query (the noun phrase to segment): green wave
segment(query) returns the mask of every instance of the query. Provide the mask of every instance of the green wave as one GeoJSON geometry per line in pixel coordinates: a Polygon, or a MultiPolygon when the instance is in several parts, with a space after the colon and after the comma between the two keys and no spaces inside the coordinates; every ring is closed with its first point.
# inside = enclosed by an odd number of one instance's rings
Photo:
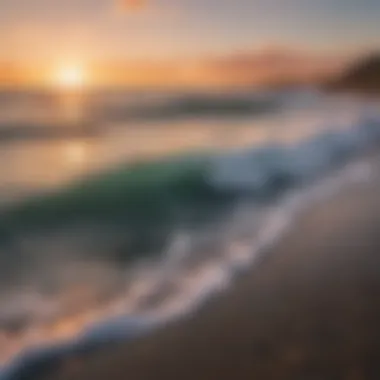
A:
{"type": "Polygon", "coordinates": [[[154,162],[120,166],[110,171],[92,176],[79,181],[64,189],[29,199],[2,212],[0,222],[0,242],[7,244],[20,236],[82,226],[103,226],[124,230],[129,237],[129,251],[145,251],[161,245],[168,234],[175,228],[194,226],[215,218],[235,197],[212,186],[208,181],[210,166],[208,157],[204,155],[166,159],[154,162]]]}

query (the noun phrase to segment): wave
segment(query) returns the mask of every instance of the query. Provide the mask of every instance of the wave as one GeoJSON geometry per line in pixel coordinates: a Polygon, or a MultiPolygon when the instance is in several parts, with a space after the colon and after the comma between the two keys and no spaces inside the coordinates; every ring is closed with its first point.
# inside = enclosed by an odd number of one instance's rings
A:
{"type": "Polygon", "coordinates": [[[144,98],[137,102],[130,104],[126,100],[121,97],[121,101],[114,98],[110,100],[104,99],[100,103],[100,107],[101,118],[112,121],[123,120],[141,120],[145,121],[152,120],[184,119],[198,117],[239,117],[261,115],[273,112],[279,110],[280,106],[280,97],[273,96],[260,96],[253,94],[204,94],[190,94],[165,96],[162,94],[158,97],[152,98],[144,98]]]}
{"type": "Polygon", "coordinates": [[[44,194],[21,203],[3,211],[0,218],[2,235],[0,242],[7,244],[10,237],[15,238],[19,235],[33,233],[52,231],[63,228],[84,226],[121,228],[129,233],[131,250],[141,254],[140,250],[157,248],[160,244],[157,240],[169,232],[173,225],[182,226],[191,226],[208,219],[213,212],[233,199],[233,195],[219,190],[210,184],[207,179],[211,163],[209,159],[198,157],[193,158],[181,158],[152,163],[139,163],[94,176],[81,181],[64,190],[49,194],[44,194]]]}
{"type": "Polygon", "coordinates": [[[5,226],[14,233],[44,230],[52,230],[63,226],[85,224],[121,224],[126,227],[135,229],[162,226],[168,226],[179,223],[192,224],[198,222],[217,209],[244,196],[261,201],[269,199],[290,188],[324,173],[328,169],[340,164],[362,149],[376,143],[380,138],[380,121],[373,118],[359,121],[358,125],[338,131],[330,131],[322,133],[293,145],[271,145],[221,154],[204,153],[164,158],[154,162],[140,162],[124,165],[81,179],[64,189],[42,194],[0,211],[0,219],[2,230],[6,230],[5,226]]]}
{"type": "Polygon", "coordinates": [[[247,200],[260,203],[268,202],[292,188],[300,186],[342,163],[360,150],[380,140],[380,130],[378,120],[362,120],[359,125],[342,131],[326,132],[297,144],[287,146],[275,145],[221,154],[204,153],[163,159],[157,162],[143,162],[119,167],[81,180],[65,189],[31,198],[0,211],[0,249],[11,254],[0,254],[4,265],[7,256],[15,257],[17,242],[24,236],[53,234],[57,231],[80,230],[95,231],[95,238],[100,230],[112,232],[112,240],[118,236],[119,248],[112,254],[108,252],[108,259],[128,261],[145,254],[159,254],[167,243],[173,229],[198,229],[222,219],[235,204],[247,200]]]}

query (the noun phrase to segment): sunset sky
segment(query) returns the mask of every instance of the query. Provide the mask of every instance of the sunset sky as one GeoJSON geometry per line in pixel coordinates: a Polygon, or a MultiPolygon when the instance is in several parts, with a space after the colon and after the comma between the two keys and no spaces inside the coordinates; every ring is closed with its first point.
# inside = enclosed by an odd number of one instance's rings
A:
{"type": "Polygon", "coordinates": [[[305,71],[313,71],[327,65],[325,60],[331,60],[358,52],[380,49],[380,1],[376,0],[63,0],[0,0],[0,81],[17,75],[15,67],[23,66],[24,76],[38,78],[50,67],[67,62],[76,62],[102,72],[105,77],[124,71],[128,81],[138,81],[149,76],[162,78],[170,74],[191,80],[197,77],[200,81],[221,71],[242,81],[252,66],[255,72],[266,68],[268,62],[291,67],[296,62],[305,71]]]}

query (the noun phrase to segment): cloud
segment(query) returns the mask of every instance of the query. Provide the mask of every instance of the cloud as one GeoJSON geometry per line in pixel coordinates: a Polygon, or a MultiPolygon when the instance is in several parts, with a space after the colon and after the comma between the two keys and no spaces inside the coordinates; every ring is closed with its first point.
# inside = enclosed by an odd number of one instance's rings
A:
{"type": "Polygon", "coordinates": [[[117,0],[116,4],[118,9],[125,12],[136,11],[145,10],[148,6],[148,0],[117,0]]]}
{"type": "Polygon", "coordinates": [[[208,60],[203,63],[203,69],[216,81],[245,84],[250,83],[255,84],[273,82],[311,82],[319,79],[327,75],[331,75],[339,66],[339,62],[331,57],[321,56],[303,51],[285,47],[267,47],[258,51],[248,51],[224,56],[208,60]]]}
{"type": "Polygon", "coordinates": [[[265,49],[255,50],[250,50],[213,57],[207,57],[203,59],[162,61],[123,62],[100,69],[102,73],[107,73],[105,80],[117,83],[162,85],[199,86],[241,86],[295,84],[305,84],[323,80],[328,76],[333,75],[343,64],[336,58],[285,47],[266,47],[265,49]]]}

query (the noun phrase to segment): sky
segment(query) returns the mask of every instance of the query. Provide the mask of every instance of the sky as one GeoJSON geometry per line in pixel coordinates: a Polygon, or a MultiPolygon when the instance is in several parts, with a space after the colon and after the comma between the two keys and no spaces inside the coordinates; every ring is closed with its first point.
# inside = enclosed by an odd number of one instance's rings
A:
{"type": "Polygon", "coordinates": [[[380,49],[380,0],[63,0],[0,0],[0,62],[34,65],[42,65],[66,61],[91,62],[165,62],[174,60],[178,62],[194,62],[237,59],[240,63],[242,55],[247,62],[247,54],[264,54],[287,50],[310,55],[330,57],[348,54],[353,52],[380,49]]]}

